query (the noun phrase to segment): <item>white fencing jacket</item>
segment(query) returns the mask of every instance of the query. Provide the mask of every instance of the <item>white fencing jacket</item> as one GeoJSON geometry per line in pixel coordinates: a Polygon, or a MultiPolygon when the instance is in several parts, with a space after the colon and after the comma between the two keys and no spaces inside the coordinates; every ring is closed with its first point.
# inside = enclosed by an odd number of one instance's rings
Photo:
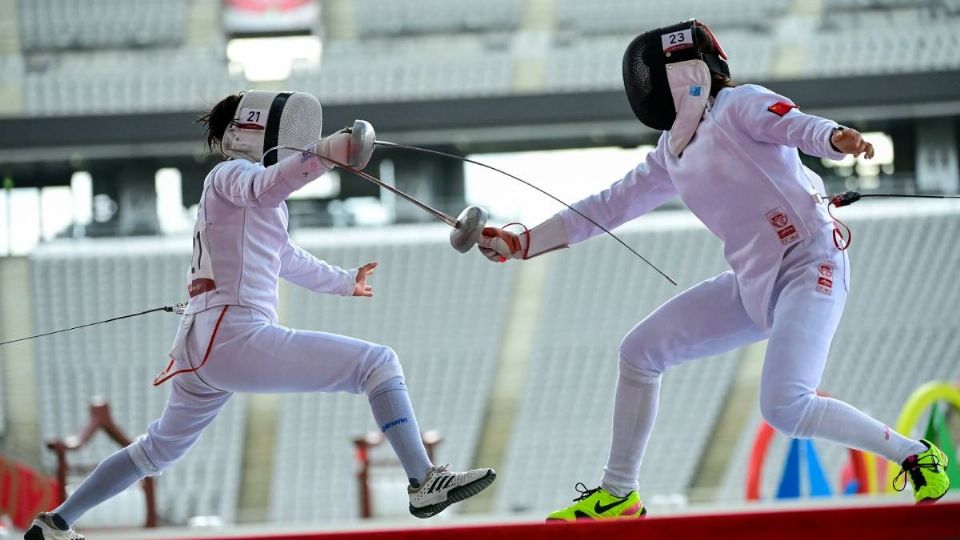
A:
{"type": "MultiPolygon", "coordinates": [[[[577,202],[572,206],[610,230],[651,210],[678,194],[685,205],[723,242],[725,258],[735,272],[745,310],[761,328],[768,328],[768,305],[785,250],[805,238],[832,228],[832,219],[814,197],[825,189],[821,178],[801,163],[797,149],[807,154],[839,160],[845,156],[833,149],[829,139],[837,123],[801,112],[787,99],[755,84],[721,90],[707,111],[694,137],[678,159],[667,150],[668,132],[662,135],[657,146],[642,163],[604,191],[577,202]]],[[[531,232],[531,255],[565,243],[571,245],[603,232],[567,208],[531,232]],[[537,230],[557,231],[557,221],[562,222],[565,239],[536,238],[537,230]]]]}
{"type": "Polygon", "coordinates": [[[321,261],[294,244],[287,234],[288,211],[284,201],[292,193],[328,171],[322,160],[310,154],[297,154],[267,168],[259,164],[244,160],[229,160],[216,165],[205,179],[194,234],[194,250],[187,278],[189,298],[186,314],[194,314],[217,306],[236,305],[257,309],[276,323],[278,299],[278,277],[315,292],[349,296],[354,292],[356,269],[346,270],[321,261]]]}

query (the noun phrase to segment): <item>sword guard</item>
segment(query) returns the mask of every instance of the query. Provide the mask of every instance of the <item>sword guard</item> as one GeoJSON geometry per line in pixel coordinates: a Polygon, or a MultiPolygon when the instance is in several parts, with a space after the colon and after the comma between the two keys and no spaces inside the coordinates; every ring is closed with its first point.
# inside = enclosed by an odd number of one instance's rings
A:
{"type": "Polygon", "coordinates": [[[483,229],[486,224],[489,215],[487,210],[478,206],[469,206],[457,217],[457,226],[450,232],[450,242],[454,249],[461,253],[467,253],[479,240],[483,229]]]}
{"type": "Polygon", "coordinates": [[[348,165],[361,169],[365,167],[371,157],[375,147],[374,143],[375,139],[375,131],[373,127],[369,122],[362,120],[356,120],[351,128],[347,128],[346,131],[351,134],[351,153],[348,165]]]}

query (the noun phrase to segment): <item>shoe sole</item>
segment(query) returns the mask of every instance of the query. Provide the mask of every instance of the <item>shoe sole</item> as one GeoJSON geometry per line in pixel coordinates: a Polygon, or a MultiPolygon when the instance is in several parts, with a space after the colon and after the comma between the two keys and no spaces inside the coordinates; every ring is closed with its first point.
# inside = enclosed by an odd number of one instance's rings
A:
{"type": "Polygon", "coordinates": [[[420,507],[409,506],[409,510],[412,515],[419,518],[429,518],[439,513],[449,506],[462,501],[479,493],[485,489],[495,480],[496,476],[495,471],[489,470],[486,475],[469,483],[450,490],[445,501],[431,505],[420,507]]]}
{"type": "Polygon", "coordinates": [[[934,498],[929,497],[916,501],[916,505],[925,505],[932,504],[938,501],[946,495],[949,490],[949,485],[948,489],[938,496],[934,498]]]}
{"type": "Polygon", "coordinates": [[[544,522],[551,523],[559,523],[589,521],[604,521],[627,520],[633,520],[645,518],[647,511],[646,507],[642,507],[640,514],[638,515],[622,516],[624,515],[605,517],[579,516],[572,520],[561,518],[546,518],[544,522]]]}
{"type": "Polygon", "coordinates": [[[46,540],[44,533],[40,526],[34,525],[24,533],[24,540],[46,540]]]}

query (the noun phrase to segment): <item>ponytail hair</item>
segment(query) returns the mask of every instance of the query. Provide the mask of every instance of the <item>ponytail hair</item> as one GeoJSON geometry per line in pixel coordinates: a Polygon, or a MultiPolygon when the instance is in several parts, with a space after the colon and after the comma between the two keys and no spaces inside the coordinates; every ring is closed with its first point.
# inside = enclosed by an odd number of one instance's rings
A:
{"type": "Polygon", "coordinates": [[[225,131],[233,120],[241,98],[240,94],[234,94],[226,97],[219,102],[208,112],[197,118],[196,123],[202,123],[205,127],[205,134],[206,142],[210,151],[215,147],[219,147],[224,135],[225,131]]]}
{"type": "MultiPolygon", "coordinates": [[[[697,33],[697,39],[702,52],[724,58],[726,57],[712,33],[707,26],[699,22],[695,29],[697,33]]],[[[735,87],[736,83],[728,76],[711,70],[711,84],[710,95],[714,97],[723,89],[735,87]]]]}

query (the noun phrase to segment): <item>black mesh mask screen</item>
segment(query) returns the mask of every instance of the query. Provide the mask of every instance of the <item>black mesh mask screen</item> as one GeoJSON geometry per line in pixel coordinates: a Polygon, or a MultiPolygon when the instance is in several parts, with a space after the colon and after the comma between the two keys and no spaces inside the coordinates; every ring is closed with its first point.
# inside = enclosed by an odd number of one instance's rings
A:
{"type": "Polygon", "coordinates": [[[639,35],[628,45],[623,58],[623,74],[625,91],[632,110],[641,122],[652,129],[661,130],[669,130],[677,117],[667,77],[666,64],[693,59],[701,59],[706,61],[711,70],[729,77],[729,71],[725,62],[717,55],[701,53],[701,43],[707,43],[712,39],[694,20],[653,30],[639,35]],[[664,54],[661,36],[691,27],[694,40],[693,47],[672,52],[669,58],[664,54]]]}
{"type": "Polygon", "coordinates": [[[624,84],[628,100],[637,118],[648,127],[659,130],[669,130],[675,120],[676,112],[668,84],[663,56],[660,44],[660,31],[657,30],[640,35],[631,42],[624,55],[623,66],[624,84]]]}

